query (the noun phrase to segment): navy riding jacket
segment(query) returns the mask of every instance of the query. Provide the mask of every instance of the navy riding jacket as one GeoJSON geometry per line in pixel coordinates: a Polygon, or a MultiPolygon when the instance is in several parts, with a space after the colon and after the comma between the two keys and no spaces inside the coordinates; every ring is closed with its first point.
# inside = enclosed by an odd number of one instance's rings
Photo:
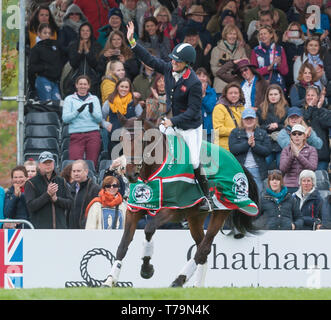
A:
{"type": "Polygon", "coordinates": [[[137,43],[132,49],[138,59],[142,61],[156,71],[164,75],[165,81],[167,112],[172,110],[173,116],[171,120],[174,126],[184,130],[198,128],[202,123],[202,114],[201,110],[202,100],[202,89],[200,81],[193,70],[189,67],[180,79],[176,82],[172,74],[172,66],[171,62],[166,62],[163,60],[153,56],[142,46],[137,43]]]}

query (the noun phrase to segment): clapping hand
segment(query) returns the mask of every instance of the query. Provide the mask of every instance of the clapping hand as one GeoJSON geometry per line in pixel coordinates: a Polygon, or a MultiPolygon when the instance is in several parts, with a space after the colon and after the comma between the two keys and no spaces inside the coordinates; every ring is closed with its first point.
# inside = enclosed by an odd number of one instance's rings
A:
{"type": "Polygon", "coordinates": [[[250,147],[254,147],[255,145],[255,140],[254,135],[251,135],[248,140],[248,145],[249,143],[250,147]]]}

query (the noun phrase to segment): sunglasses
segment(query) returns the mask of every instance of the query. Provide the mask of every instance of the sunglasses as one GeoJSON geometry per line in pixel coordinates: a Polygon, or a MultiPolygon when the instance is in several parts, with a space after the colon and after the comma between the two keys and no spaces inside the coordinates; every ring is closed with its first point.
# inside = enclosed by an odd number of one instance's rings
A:
{"type": "Polygon", "coordinates": [[[290,134],[293,136],[297,136],[296,135],[300,136],[304,134],[301,132],[294,132],[290,134]]]}
{"type": "Polygon", "coordinates": [[[119,185],[117,184],[108,184],[103,187],[105,188],[119,188],[119,185]]]}
{"type": "Polygon", "coordinates": [[[268,170],[268,175],[274,174],[275,173],[281,175],[282,175],[282,174],[281,170],[277,169],[272,169],[274,170],[268,170]]]}

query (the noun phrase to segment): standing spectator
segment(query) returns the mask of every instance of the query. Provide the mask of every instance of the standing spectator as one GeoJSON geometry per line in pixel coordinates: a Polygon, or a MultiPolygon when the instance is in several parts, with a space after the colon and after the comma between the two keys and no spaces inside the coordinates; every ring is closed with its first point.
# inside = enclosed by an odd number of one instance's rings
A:
{"type": "Polygon", "coordinates": [[[65,62],[69,61],[68,60],[68,52],[69,44],[73,41],[78,40],[79,36],[79,29],[82,23],[87,22],[87,19],[79,7],[75,4],[71,4],[67,9],[63,18],[63,24],[59,31],[58,42],[61,50],[65,56],[65,62]]]}
{"type": "Polygon", "coordinates": [[[292,195],[288,192],[288,188],[284,184],[282,174],[279,170],[273,170],[268,173],[268,185],[265,193],[262,197],[260,208],[260,219],[265,219],[265,225],[263,229],[272,230],[298,230],[302,229],[303,223],[303,219],[300,210],[296,205],[292,195]]]}
{"type": "Polygon", "coordinates": [[[28,179],[30,179],[35,176],[36,176],[37,172],[37,168],[38,166],[36,161],[31,158],[24,162],[24,166],[26,170],[28,175],[28,179]]]}
{"type": "Polygon", "coordinates": [[[109,36],[103,50],[101,51],[98,59],[98,63],[96,69],[102,76],[105,72],[107,63],[114,60],[118,60],[122,62],[125,68],[126,76],[132,79],[139,74],[139,65],[132,52],[128,46],[126,42],[124,34],[120,30],[116,31],[112,31],[109,36]]]}
{"type": "Polygon", "coordinates": [[[145,19],[143,24],[142,35],[138,41],[138,43],[146,48],[151,48],[155,50],[156,56],[166,61],[170,61],[168,56],[171,51],[169,38],[165,37],[163,33],[161,33],[158,27],[158,22],[155,17],[150,17],[145,19]]]}
{"type": "Polygon", "coordinates": [[[50,25],[41,23],[38,28],[38,36],[41,40],[31,49],[28,66],[28,76],[31,87],[35,88],[40,101],[55,100],[61,100],[60,90],[59,89],[59,83],[61,76],[63,65],[63,56],[55,40],[50,39],[51,33],[50,25]]]}
{"type": "Polygon", "coordinates": [[[270,153],[271,149],[271,142],[265,130],[258,127],[258,123],[256,113],[253,108],[245,108],[242,114],[240,126],[232,130],[229,137],[229,148],[231,153],[235,155],[235,156],[242,166],[245,166],[252,175],[257,185],[259,193],[261,193],[263,189],[263,181],[267,176],[267,163],[265,159],[270,153]]]}
{"type": "Polygon", "coordinates": [[[271,84],[267,89],[264,100],[257,112],[259,123],[261,128],[267,131],[271,139],[271,153],[266,159],[268,165],[272,163],[275,159],[277,168],[279,168],[280,158],[281,149],[277,141],[277,137],[281,129],[283,129],[285,120],[287,116],[288,104],[286,100],[283,92],[280,86],[276,84],[271,84]]]}
{"type": "Polygon", "coordinates": [[[44,24],[49,24],[51,29],[51,33],[50,37],[52,40],[56,40],[58,36],[59,29],[54,19],[48,6],[40,5],[32,14],[26,29],[26,54],[29,55],[30,49],[34,47],[39,40],[37,35],[39,25],[43,23],[44,24]]]}
{"type": "Polygon", "coordinates": [[[53,155],[49,152],[45,151],[40,154],[38,159],[39,165],[39,170],[36,176],[26,181],[25,188],[25,198],[30,215],[30,219],[33,225],[37,229],[67,229],[66,217],[72,205],[72,199],[68,188],[64,179],[56,175],[54,168],[55,161],[53,155]]]}
{"type": "Polygon", "coordinates": [[[205,131],[206,137],[205,135],[207,141],[211,142],[214,140],[212,134],[213,136],[213,131],[212,114],[215,107],[217,101],[217,97],[216,92],[211,86],[211,81],[207,72],[205,68],[199,68],[195,71],[202,84],[202,104],[201,108],[203,124],[203,128],[205,131]]]}
{"type": "Polygon", "coordinates": [[[331,111],[323,107],[325,96],[325,88],[321,93],[318,87],[309,87],[306,91],[305,103],[303,111],[303,118],[307,125],[311,126],[318,136],[323,142],[322,148],[318,150],[318,170],[328,170],[328,166],[330,159],[329,131],[329,129],[331,126],[331,111]]]}
{"type": "Polygon", "coordinates": [[[315,171],[317,169],[318,161],[318,157],[316,149],[306,143],[305,127],[301,125],[297,124],[292,127],[291,133],[291,141],[290,145],[284,148],[281,153],[280,164],[280,169],[284,174],[284,184],[288,189],[290,193],[294,193],[298,188],[299,184],[298,177],[302,170],[306,169],[315,171]]]}
{"type": "Polygon", "coordinates": [[[258,20],[258,12],[263,11],[269,10],[273,12],[274,19],[275,19],[277,23],[279,20],[280,29],[283,33],[286,30],[288,23],[286,15],[283,11],[277,8],[274,8],[271,4],[272,0],[257,0],[257,4],[258,4],[255,8],[248,10],[245,14],[245,30],[247,30],[249,25],[251,21],[256,20],[258,20]],[[276,19],[274,18],[278,16],[276,19]]]}
{"type": "Polygon", "coordinates": [[[158,0],[138,0],[137,3],[136,12],[136,16],[137,26],[139,31],[143,30],[143,27],[144,19],[150,17],[154,16],[155,10],[161,6],[161,5],[158,0]]]}
{"type": "Polygon", "coordinates": [[[285,76],[286,86],[288,88],[298,79],[293,79],[293,69],[294,63],[298,57],[302,55],[304,51],[304,47],[305,37],[299,22],[293,22],[289,24],[289,25],[282,38],[282,45],[286,53],[289,70],[288,74],[285,76]]]}
{"type": "Polygon", "coordinates": [[[102,188],[96,198],[92,199],[88,205],[86,209],[85,214],[86,224],[85,229],[123,229],[123,216],[121,211],[119,211],[119,206],[123,200],[121,195],[119,191],[119,182],[117,178],[113,176],[108,176],[104,178],[102,184],[102,188]],[[110,217],[106,214],[109,208],[115,209],[115,212],[110,212],[110,217]],[[118,215],[116,218],[116,211],[118,215]]]}
{"type": "Polygon", "coordinates": [[[108,154],[111,159],[118,158],[119,154],[113,156],[112,153],[113,148],[119,143],[120,143],[118,139],[116,141],[112,134],[116,135],[116,130],[122,127],[117,115],[118,112],[127,118],[137,117],[141,114],[143,110],[139,103],[138,105],[134,98],[132,84],[129,78],[121,78],[116,84],[115,89],[112,94],[109,95],[108,100],[104,104],[102,108],[102,125],[108,132],[108,154]]]}
{"type": "Polygon", "coordinates": [[[303,217],[303,230],[313,230],[320,229],[322,225],[322,209],[323,201],[316,187],[316,176],[314,172],[310,170],[304,170],[300,173],[299,180],[299,189],[293,195],[296,202],[296,205],[300,210],[303,217]]]}
{"type": "Polygon", "coordinates": [[[325,74],[323,58],[324,56],[324,52],[322,49],[319,37],[317,36],[313,36],[308,38],[305,42],[304,49],[304,53],[295,60],[293,67],[293,76],[294,82],[298,82],[298,75],[300,68],[303,63],[307,61],[314,66],[316,73],[316,79],[315,84],[319,86],[321,90],[325,86],[327,82],[325,74]]]}
{"type": "Polygon", "coordinates": [[[109,95],[114,91],[117,81],[125,77],[125,71],[124,66],[122,62],[118,60],[108,61],[106,68],[106,71],[104,76],[102,79],[100,87],[102,105],[107,100],[109,95]]]}
{"type": "MultiPolygon", "coordinates": [[[[17,166],[11,170],[11,174],[12,186],[8,190],[5,196],[4,209],[4,217],[8,219],[23,219],[28,221],[30,220],[25,198],[24,189],[25,184],[28,179],[28,175],[26,170],[24,166],[17,166]]],[[[13,223],[12,227],[21,229],[24,224],[18,223],[19,224],[13,223]]]]}
{"type": "MultiPolygon", "coordinates": [[[[0,219],[4,219],[4,207],[5,191],[4,189],[1,185],[0,188],[0,219]]],[[[0,223],[0,228],[2,228],[3,223],[0,223]]]]}
{"type": "Polygon", "coordinates": [[[245,100],[243,92],[240,86],[236,83],[230,83],[223,88],[222,96],[217,103],[213,111],[212,115],[213,125],[215,137],[214,143],[228,150],[229,150],[229,146],[228,141],[230,134],[233,129],[238,127],[240,122],[242,113],[244,109],[244,104],[245,100]]]}
{"type": "Polygon", "coordinates": [[[301,66],[299,71],[298,78],[298,82],[293,85],[290,90],[290,94],[291,106],[300,108],[304,106],[305,102],[306,92],[307,88],[314,85],[314,84],[317,79],[317,75],[314,66],[307,61],[305,61],[301,66]]]}
{"type": "Polygon", "coordinates": [[[247,58],[244,46],[243,45],[244,41],[241,33],[237,26],[233,25],[226,25],[222,33],[222,39],[217,44],[217,46],[212,49],[210,63],[212,72],[214,76],[214,82],[213,86],[217,94],[221,94],[222,90],[223,90],[227,83],[221,79],[218,75],[218,71],[224,64],[230,60],[239,60],[247,58]]]}
{"type": "Polygon", "coordinates": [[[230,60],[220,67],[216,74],[219,78],[228,83],[233,82],[239,83],[243,91],[245,99],[245,108],[251,107],[257,110],[263,101],[268,84],[266,80],[256,71],[256,67],[250,63],[248,59],[239,59],[234,61],[230,60]]]}
{"type": "Polygon", "coordinates": [[[305,133],[306,135],[306,142],[310,145],[314,147],[318,150],[322,148],[323,143],[322,139],[319,138],[316,133],[312,128],[307,125],[303,119],[302,109],[297,107],[292,107],[288,109],[287,119],[284,122],[284,128],[280,130],[280,131],[277,137],[277,141],[282,149],[289,145],[291,140],[291,135],[292,127],[297,124],[303,125],[306,129],[305,133]]]}
{"type": "Polygon", "coordinates": [[[114,7],[118,7],[117,0],[98,0],[94,1],[86,0],[74,0],[74,4],[78,5],[81,9],[84,14],[87,18],[92,27],[93,33],[96,40],[99,36],[98,31],[102,26],[106,25],[108,21],[107,19],[107,15],[110,9],[114,7]]]}
{"type": "Polygon", "coordinates": [[[283,77],[288,73],[288,68],[286,55],[285,51],[282,46],[277,44],[277,37],[274,29],[268,26],[264,26],[259,29],[259,33],[258,38],[260,42],[260,45],[254,48],[251,53],[251,63],[257,67],[257,71],[267,80],[269,80],[270,84],[276,83],[280,85],[284,91],[285,87],[285,82],[283,77]]]}
{"type": "Polygon", "coordinates": [[[74,41],[69,45],[68,52],[69,60],[72,70],[67,77],[64,84],[65,91],[64,94],[66,96],[73,93],[75,90],[75,82],[78,76],[82,75],[86,75],[90,78],[91,82],[90,86],[91,88],[91,93],[98,96],[99,90],[99,76],[96,70],[98,62],[98,58],[101,50],[101,45],[95,41],[93,37],[93,33],[92,26],[87,22],[80,24],[79,31],[79,36],[78,40],[74,41]]]}
{"type": "Polygon", "coordinates": [[[100,150],[101,142],[99,128],[102,118],[100,103],[98,98],[90,93],[89,91],[91,83],[89,77],[84,75],[78,77],[76,80],[76,93],[73,94],[66,97],[64,101],[62,118],[64,123],[68,123],[69,125],[70,142],[69,147],[69,159],[74,160],[83,159],[85,152],[86,160],[92,160],[96,168],[100,150]]]}
{"type": "Polygon", "coordinates": [[[63,19],[65,14],[68,7],[73,1],[71,0],[54,0],[49,6],[49,8],[51,12],[58,27],[61,28],[63,24],[63,19]]]}
{"type": "Polygon", "coordinates": [[[105,45],[109,36],[112,31],[121,31],[124,35],[126,31],[126,30],[125,26],[123,22],[123,15],[120,9],[118,8],[113,8],[109,11],[108,16],[108,24],[99,29],[99,36],[97,40],[101,45],[103,49],[105,45]]]}
{"type": "Polygon", "coordinates": [[[75,160],[72,165],[72,176],[73,180],[72,187],[72,196],[74,200],[70,213],[69,217],[68,226],[69,229],[85,229],[86,219],[85,215],[85,211],[87,207],[91,200],[98,196],[100,188],[96,183],[94,183],[92,178],[88,177],[89,169],[87,163],[83,160],[75,160]]]}

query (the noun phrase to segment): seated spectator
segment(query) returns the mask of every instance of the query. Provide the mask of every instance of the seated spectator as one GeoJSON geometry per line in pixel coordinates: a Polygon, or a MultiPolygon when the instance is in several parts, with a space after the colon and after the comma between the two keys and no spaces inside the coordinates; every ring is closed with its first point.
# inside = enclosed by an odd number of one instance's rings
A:
{"type": "Polygon", "coordinates": [[[107,176],[102,183],[102,188],[99,193],[98,196],[91,200],[87,207],[85,211],[85,215],[86,223],[85,229],[123,229],[123,220],[124,220],[122,212],[118,209],[123,200],[121,195],[119,192],[119,182],[117,178],[113,176],[107,176]],[[108,209],[115,209],[114,211],[108,209]]]}
{"type": "Polygon", "coordinates": [[[122,127],[117,115],[118,112],[127,118],[137,117],[143,112],[141,105],[136,103],[133,92],[132,84],[129,78],[123,78],[118,81],[116,85],[115,89],[113,93],[109,95],[108,100],[104,104],[102,108],[102,127],[108,131],[108,152],[110,159],[114,159],[121,155],[115,146],[120,143],[119,140],[119,136],[116,131],[122,127]],[[112,149],[118,154],[112,154],[112,149]]]}
{"type": "Polygon", "coordinates": [[[92,27],[93,35],[95,39],[98,39],[99,34],[98,31],[101,27],[105,26],[108,22],[107,15],[110,9],[115,7],[116,9],[118,6],[118,2],[115,0],[98,0],[94,1],[86,0],[74,0],[74,3],[79,6],[82,11],[87,18],[92,27]]]}
{"type": "Polygon", "coordinates": [[[260,206],[260,219],[264,220],[265,222],[263,229],[272,230],[298,230],[302,229],[303,223],[302,215],[287,187],[284,185],[281,171],[277,170],[268,171],[268,180],[266,192],[263,194],[260,206]]]}
{"type": "Polygon", "coordinates": [[[24,166],[26,170],[28,175],[28,179],[30,179],[35,176],[36,176],[37,172],[37,168],[38,166],[36,161],[31,158],[24,162],[24,166]]]}
{"type": "Polygon", "coordinates": [[[100,152],[101,140],[99,129],[99,125],[102,120],[102,114],[99,100],[96,96],[92,95],[89,91],[91,84],[89,77],[83,75],[76,78],[76,93],[73,94],[66,97],[64,101],[62,118],[64,123],[68,123],[69,125],[70,142],[69,147],[69,159],[74,160],[83,159],[85,154],[85,160],[93,160],[95,167],[97,167],[99,152],[100,152]]]}
{"type": "Polygon", "coordinates": [[[139,66],[138,62],[135,58],[131,50],[128,46],[126,42],[124,34],[120,31],[112,31],[109,36],[105,45],[104,49],[100,52],[100,56],[98,57],[98,61],[96,69],[100,75],[104,75],[106,68],[106,66],[109,61],[118,60],[122,62],[125,68],[126,76],[132,79],[139,74],[139,66]]]}
{"type": "Polygon", "coordinates": [[[38,37],[38,28],[40,24],[49,24],[51,30],[50,39],[55,40],[57,39],[59,29],[50,10],[48,6],[44,5],[40,5],[32,14],[26,28],[26,38],[25,42],[26,50],[25,49],[26,55],[29,55],[31,47],[32,49],[40,39],[38,37]]]}
{"type": "Polygon", "coordinates": [[[306,91],[305,104],[303,110],[303,118],[307,125],[311,126],[316,133],[318,137],[322,139],[323,143],[322,147],[318,151],[318,170],[328,170],[328,165],[330,161],[329,131],[329,129],[331,126],[331,111],[323,107],[324,103],[325,95],[325,88],[321,93],[318,87],[308,87],[306,91]]]}
{"type": "Polygon", "coordinates": [[[205,68],[199,68],[196,70],[196,74],[200,80],[202,84],[202,107],[201,105],[202,117],[203,129],[205,130],[203,138],[206,138],[207,141],[212,142],[214,141],[213,135],[213,131],[212,114],[214,109],[217,102],[217,97],[215,89],[211,87],[211,81],[207,72],[205,68]]]}
{"type": "Polygon", "coordinates": [[[277,168],[279,168],[280,156],[282,150],[277,142],[277,137],[280,131],[284,126],[284,122],[287,116],[288,104],[286,100],[283,92],[280,86],[276,84],[271,84],[267,89],[264,100],[257,111],[258,121],[260,127],[266,131],[271,139],[271,144],[270,155],[266,159],[267,164],[270,165],[275,159],[277,168]]]}
{"type": "Polygon", "coordinates": [[[331,194],[329,194],[329,196],[323,201],[322,212],[322,226],[319,228],[322,229],[331,229],[331,194]]]}
{"type": "MultiPolygon", "coordinates": [[[[134,91],[139,93],[140,94],[140,98],[138,99],[145,101],[151,94],[151,87],[155,85],[156,74],[155,70],[142,62],[142,71],[134,78],[133,83],[133,89],[134,91]]],[[[155,56],[156,52],[152,49],[148,49],[151,55],[155,56]]]]}
{"type": "Polygon", "coordinates": [[[72,198],[74,199],[68,219],[68,229],[85,229],[86,220],[85,211],[90,202],[98,195],[100,188],[93,180],[90,176],[88,178],[89,170],[87,163],[83,160],[75,160],[72,165],[72,174],[73,182],[71,186],[71,190],[72,198]]]}
{"type": "Polygon", "coordinates": [[[286,55],[285,51],[283,47],[277,44],[277,38],[275,30],[268,26],[264,26],[259,29],[259,33],[258,38],[260,42],[260,45],[254,48],[251,53],[251,63],[257,67],[257,71],[267,80],[269,80],[270,84],[279,84],[284,91],[285,87],[285,82],[283,77],[288,73],[288,68],[286,55]]]}
{"type": "Polygon", "coordinates": [[[150,17],[154,16],[155,18],[154,14],[155,10],[161,6],[160,2],[157,0],[137,0],[136,12],[136,16],[137,26],[139,31],[143,30],[144,19],[150,17]]]}
{"type": "Polygon", "coordinates": [[[247,32],[248,42],[249,46],[253,49],[255,47],[259,45],[258,35],[260,27],[267,25],[274,29],[277,36],[277,44],[281,41],[283,33],[280,30],[279,25],[276,24],[274,20],[273,13],[272,11],[268,10],[266,11],[260,11],[259,14],[259,20],[256,21],[254,20],[250,22],[247,32]]]}
{"type": "Polygon", "coordinates": [[[310,170],[304,170],[300,173],[299,180],[299,189],[293,195],[296,202],[296,205],[300,210],[303,217],[303,230],[313,230],[320,229],[322,225],[322,212],[321,212],[323,201],[316,187],[316,176],[314,172],[310,170]]]}
{"type": "Polygon", "coordinates": [[[308,87],[313,86],[315,82],[317,79],[317,75],[315,69],[312,64],[311,64],[306,60],[301,66],[299,71],[298,78],[298,82],[293,85],[290,90],[290,94],[291,106],[293,107],[297,107],[301,108],[305,104],[306,90],[308,87]]]}
{"type": "MultiPolygon", "coordinates": [[[[24,166],[17,166],[11,170],[11,174],[12,186],[8,190],[5,195],[4,208],[4,217],[8,219],[21,219],[29,221],[30,219],[28,209],[26,203],[24,189],[25,184],[28,179],[28,175],[26,170],[24,166]]],[[[12,223],[11,227],[21,229],[24,224],[20,223],[12,223]]]]}
{"type": "Polygon", "coordinates": [[[163,35],[160,31],[158,27],[158,22],[155,17],[150,17],[145,19],[143,24],[142,35],[137,42],[141,45],[145,47],[146,49],[151,48],[155,50],[156,56],[166,61],[170,61],[168,56],[171,51],[170,48],[170,42],[168,38],[163,35]]]}
{"type": "Polygon", "coordinates": [[[72,69],[69,73],[64,81],[64,85],[63,86],[65,90],[63,93],[65,97],[66,96],[75,92],[75,83],[77,78],[81,75],[87,75],[91,79],[90,90],[92,94],[97,95],[99,94],[99,76],[96,70],[98,59],[101,49],[100,44],[95,41],[93,37],[93,30],[91,25],[87,22],[80,24],[79,31],[79,38],[75,41],[71,42],[69,46],[68,51],[69,62],[72,69]]]}
{"type": "Polygon", "coordinates": [[[195,48],[196,52],[196,58],[195,62],[192,66],[193,70],[195,70],[201,67],[205,68],[209,74],[210,72],[210,51],[203,48],[199,35],[198,31],[195,29],[188,29],[186,33],[184,39],[184,43],[188,43],[192,45],[195,48]]]}
{"type": "Polygon", "coordinates": [[[281,153],[280,164],[280,169],[284,175],[284,185],[287,186],[289,192],[293,193],[298,190],[299,183],[298,178],[301,171],[306,169],[315,171],[317,169],[318,161],[318,157],[316,149],[306,143],[306,128],[299,124],[297,124],[292,127],[291,134],[291,141],[289,145],[283,149],[281,153]]]}
{"type": "Polygon", "coordinates": [[[49,8],[51,12],[58,27],[61,28],[63,24],[63,19],[65,14],[68,7],[73,1],[74,0],[54,0],[49,6],[49,8]]]}
{"type": "Polygon", "coordinates": [[[257,0],[257,6],[245,12],[245,30],[247,31],[249,25],[251,21],[256,20],[258,20],[258,14],[260,11],[264,11],[269,10],[273,12],[274,19],[276,23],[279,23],[280,28],[281,32],[285,32],[286,29],[288,24],[287,18],[285,13],[281,10],[272,6],[271,4],[272,0],[257,0]]]}
{"type": "Polygon", "coordinates": [[[247,58],[244,46],[243,47],[244,41],[241,33],[237,26],[233,25],[227,25],[223,30],[222,35],[222,39],[217,44],[217,46],[212,49],[211,54],[210,64],[212,73],[214,76],[214,82],[213,86],[217,94],[220,94],[224,88],[227,84],[227,82],[221,79],[218,74],[219,69],[227,62],[230,60],[239,60],[247,58]]]}
{"type": "Polygon", "coordinates": [[[169,38],[170,44],[170,49],[172,50],[177,43],[176,39],[177,25],[173,26],[170,21],[171,21],[171,14],[167,7],[163,6],[160,6],[154,10],[154,17],[157,19],[159,27],[160,32],[164,34],[165,37],[169,38]]]}
{"type": "Polygon", "coordinates": [[[79,29],[82,23],[87,22],[87,19],[79,7],[75,4],[71,4],[67,9],[63,18],[63,24],[59,31],[58,42],[59,46],[65,57],[65,62],[69,61],[68,60],[68,52],[69,44],[73,41],[78,40],[79,34],[79,29]]]}
{"type": "Polygon", "coordinates": [[[229,150],[229,145],[228,141],[230,134],[233,129],[238,127],[240,122],[242,113],[244,109],[244,95],[242,90],[237,83],[230,83],[223,88],[222,96],[217,103],[213,111],[212,116],[214,132],[214,143],[228,150],[229,150]]]}
{"type": "Polygon", "coordinates": [[[295,82],[293,78],[293,69],[294,63],[298,57],[302,55],[304,51],[304,47],[305,37],[299,22],[291,22],[282,37],[282,45],[285,51],[287,57],[287,61],[289,70],[288,74],[285,77],[286,87],[288,88],[295,82]]]}
{"type": "Polygon", "coordinates": [[[317,35],[309,38],[305,42],[304,49],[304,53],[295,60],[293,67],[293,78],[295,82],[298,82],[298,75],[300,68],[303,63],[307,61],[314,66],[316,73],[316,79],[315,84],[319,86],[321,90],[325,86],[327,82],[324,69],[324,64],[323,59],[324,53],[321,47],[320,41],[317,35]]]}
{"type": "Polygon", "coordinates": [[[117,81],[125,77],[125,71],[123,63],[118,60],[108,61],[106,68],[106,71],[104,76],[102,79],[100,87],[102,104],[107,100],[109,95],[114,91],[117,81]]]}
{"type": "Polygon", "coordinates": [[[216,74],[219,78],[228,83],[233,82],[239,83],[243,91],[245,99],[245,108],[251,107],[257,110],[263,101],[268,84],[266,80],[256,71],[256,67],[254,65],[250,64],[249,60],[244,58],[244,59],[233,60],[235,61],[230,60],[220,67],[216,74]]]}
{"type": "Polygon", "coordinates": [[[74,181],[72,175],[72,164],[74,163],[70,163],[64,167],[60,174],[60,175],[66,182],[68,187],[71,189],[71,185],[73,182],[74,181]]]}
{"type": "Polygon", "coordinates": [[[61,76],[63,65],[63,56],[55,40],[50,39],[51,33],[50,25],[41,23],[38,28],[38,36],[40,40],[32,49],[31,48],[28,66],[28,76],[31,87],[36,89],[37,94],[39,101],[56,100],[61,100],[61,97],[59,87],[59,83],[61,76]]]}
{"type": "Polygon", "coordinates": [[[49,152],[45,151],[40,154],[38,159],[39,165],[39,169],[36,176],[26,182],[24,190],[26,202],[30,216],[30,221],[36,229],[67,229],[66,213],[71,209],[72,201],[69,189],[66,184],[65,180],[56,174],[54,167],[55,160],[53,155],[49,152]]]}
{"type": "Polygon", "coordinates": [[[253,108],[246,108],[242,113],[241,122],[240,126],[232,130],[229,137],[229,148],[231,153],[235,155],[235,156],[242,166],[245,166],[252,175],[257,185],[259,193],[261,193],[263,189],[263,181],[267,176],[267,163],[265,158],[270,154],[271,148],[271,142],[265,130],[258,127],[258,123],[256,113],[253,108]]]}
{"type": "MultiPolygon", "coordinates": [[[[5,191],[4,189],[1,185],[0,188],[0,219],[4,219],[4,207],[5,191]]],[[[0,228],[2,228],[3,223],[0,223],[0,228]]]]}
{"type": "Polygon", "coordinates": [[[108,39],[111,32],[114,31],[121,31],[124,35],[126,32],[126,28],[123,22],[123,15],[120,9],[118,8],[111,8],[108,14],[108,24],[99,29],[99,36],[97,40],[104,49],[104,47],[108,39]]]}

